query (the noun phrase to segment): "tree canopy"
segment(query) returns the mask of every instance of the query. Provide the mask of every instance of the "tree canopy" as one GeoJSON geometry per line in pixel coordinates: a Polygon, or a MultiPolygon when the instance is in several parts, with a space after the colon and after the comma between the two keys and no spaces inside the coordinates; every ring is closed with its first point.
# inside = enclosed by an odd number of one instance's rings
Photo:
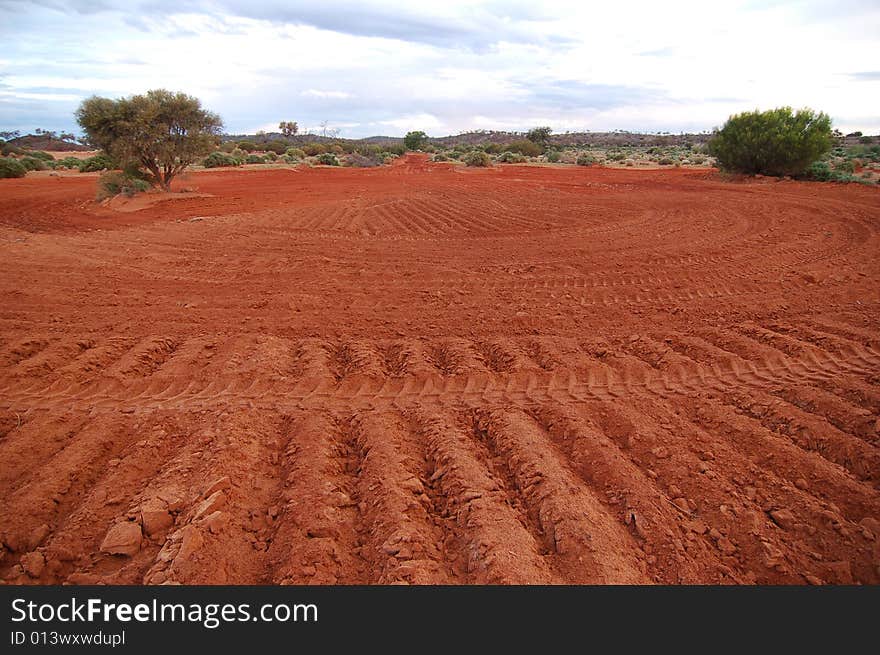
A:
{"type": "Polygon", "coordinates": [[[801,174],[831,148],[833,140],[830,118],[824,113],[805,108],[794,112],[791,107],[784,107],[762,112],[754,111],[731,116],[722,128],[717,131],[709,143],[709,151],[716,159],[721,169],[748,174],[760,174],[780,176],[801,174]]]}
{"type": "Polygon", "coordinates": [[[216,147],[223,123],[218,115],[203,109],[199,100],[189,95],[159,89],[117,100],[94,96],[83,101],[76,113],[76,118],[91,143],[102,149],[122,168],[135,167],[143,171],[150,183],[168,190],[172,179],[193,162],[209,153],[216,147]]]}
{"type": "Polygon", "coordinates": [[[528,140],[542,146],[546,146],[552,132],[552,128],[548,126],[539,126],[541,127],[536,127],[529,130],[526,136],[528,140]]]}
{"type": "Polygon", "coordinates": [[[298,123],[295,121],[281,121],[279,124],[279,129],[284,136],[288,138],[297,134],[298,130],[298,123]]]}
{"type": "Polygon", "coordinates": [[[404,145],[407,150],[418,150],[425,144],[428,138],[427,134],[422,131],[409,131],[404,138],[404,145]]]}

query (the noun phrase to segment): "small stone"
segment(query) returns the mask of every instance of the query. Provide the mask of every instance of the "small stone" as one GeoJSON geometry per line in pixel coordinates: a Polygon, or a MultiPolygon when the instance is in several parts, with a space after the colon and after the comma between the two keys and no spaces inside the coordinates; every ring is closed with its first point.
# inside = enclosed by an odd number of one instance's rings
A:
{"type": "Polygon", "coordinates": [[[716,542],[719,549],[723,553],[727,555],[732,555],[737,552],[737,548],[727,537],[722,537],[716,542]]]}
{"type": "Polygon", "coordinates": [[[317,570],[315,566],[311,565],[306,565],[301,568],[301,573],[305,576],[311,577],[317,574],[317,570]]]}
{"type": "Polygon", "coordinates": [[[199,529],[192,525],[187,525],[181,530],[182,536],[182,541],[180,549],[174,559],[175,565],[179,562],[187,559],[200,549],[204,543],[204,539],[199,529]]]}
{"type": "Polygon", "coordinates": [[[652,454],[658,459],[664,459],[669,457],[669,451],[666,447],[662,446],[658,446],[651,450],[652,454]]]}
{"type": "Polygon", "coordinates": [[[204,523],[208,529],[212,534],[216,534],[220,533],[227,522],[227,515],[221,511],[215,511],[204,519],[204,523]]]}
{"type": "Polygon", "coordinates": [[[674,505],[683,511],[688,512],[692,511],[686,498],[682,497],[678,497],[672,501],[674,505]]]}
{"type": "Polygon", "coordinates": [[[112,554],[131,556],[135,554],[139,551],[142,539],[141,527],[137,523],[131,522],[122,522],[116,524],[109,529],[101,545],[101,552],[112,554]]]}
{"type": "Polygon", "coordinates": [[[30,577],[37,578],[41,575],[45,567],[45,560],[43,554],[37,551],[33,551],[22,555],[20,562],[23,569],[30,577]]]}
{"type": "Polygon", "coordinates": [[[842,560],[827,564],[828,569],[833,573],[836,583],[840,584],[849,585],[853,584],[853,579],[850,564],[847,560],[842,560]]]}
{"type": "Polygon", "coordinates": [[[880,521],[872,517],[864,517],[859,523],[860,527],[867,530],[871,532],[875,539],[880,537],[880,521]]]}
{"type": "Polygon", "coordinates": [[[670,497],[675,498],[683,496],[682,490],[676,485],[673,484],[668,487],[668,493],[670,497]]]}
{"type": "Polygon", "coordinates": [[[824,584],[823,580],[813,575],[807,574],[805,576],[806,581],[811,585],[816,586],[822,585],[824,584]]]}
{"type": "Polygon", "coordinates": [[[792,529],[796,523],[794,514],[788,509],[783,508],[770,511],[769,514],[772,520],[780,527],[786,530],[792,529]]]}
{"type": "Polygon", "coordinates": [[[801,490],[807,490],[809,485],[808,485],[807,481],[803,478],[798,478],[795,482],[795,487],[801,490]]]}
{"type": "Polygon", "coordinates": [[[28,550],[33,550],[37,548],[49,534],[50,530],[49,526],[46,524],[42,524],[35,528],[30,534],[28,540],[28,550]]]}
{"type": "Polygon", "coordinates": [[[152,536],[165,530],[173,525],[173,518],[166,508],[164,502],[158,499],[153,499],[145,503],[141,507],[141,519],[144,531],[148,536],[152,536]]]}
{"type": "Polygon", "coordinates": [[[226,495],[221,489],[212,494],[201,503],[196,510],[194,517],[196,519],[206,516],[218,510],[224,506],[226,502],[226,495]]]}
{"type": "Polygon", "coordinates": [[[204,498],[213,494],[217,491],[227,489],[231,486],[231,482],[229,476],[224,476],[216,479],[207,486],[203,493],[204,498]]]}

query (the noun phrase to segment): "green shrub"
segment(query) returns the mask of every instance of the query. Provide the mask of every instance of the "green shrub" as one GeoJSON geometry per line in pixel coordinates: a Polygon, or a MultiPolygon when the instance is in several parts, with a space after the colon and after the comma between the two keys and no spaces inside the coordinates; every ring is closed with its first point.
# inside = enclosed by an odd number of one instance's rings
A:
{"type": "Polygon", "coordinates": [[[584,152],[579,154],[576,160],[576,164],[580,166],[592,166],[595,162],[594,158],[587,153],[584,152]]]}
{"type": "Polygon", "coordinates": [[[56,161],[56,168],[78,169],[81,161],[79,158],[69,156],[56,161]]]}
{"type": "Polygon", "coordinates": [[[118,171],[111,171],[102,174],[99,178],[98,185],[98,190],[96,198],[100,200],[122,194],[132,198],[136,193],[146,191],[150,188],[150,184],[144,180],[135,178],[118,171]]]}
{"type": "Polygon", "coordinates": [[[43,160],[43,161],[50,162],[54,161],[54,157],[50,154],[46,152],[40,151],[27,151],[27,156],[43,160]]]}
{"type": "Polygon", "coordinates": [[[464,159],[465,165],[472,167],[486,167],[490,166],[490,159],[488,154],[482,151],[474,150],[467,154],[464,159]]]}
{"type": "Polygon", "coordinates": [[[272,141],[264,146],[264,150],[268,153],[267,154],[271,152],[277,156],[285,153],[288,148],[288,143],[285,141],[272,141]]]}
{"type": "Polygon", "coordinates": [[[26,151],[19,148],[8,143],[4,143],[0,148],[0,153],[4,156],[15,155],[19,155],[26,154],[26,151]]]}
{"type": "Polygon", "coordinates": [[[498,156],[497,159],[498,162],[507,163],[521,163],[526,161],[526,157],[521,154],[507,151],[498,156]]]}
{"type": "Polygon", "coordinates": [[[561,159],[561,153],[556,150],[551,150],[546,153],[546,158],[548,162],[553,163],[558,163],[561,159]]]}
{"type": "Polygon", "coordinates": [[[388,153],[399,156],[405,154],[406,150],[405,146],[401,144],[384,146],[383,150],[388,153]]]}
{"type": "Polygon", "coordinates": [[[17,160],[10,158],[0,158],[0,178],[20,178],[25,176],[28,170],[17,160]]]}
{"type": "Polygon", "coordinates": [[[724,170],[749,174],[761,174],[779,176],[800,174],[831,148],[833,142],[830,119],[826,114],[804,109],[794,112],[789,106],[763,112],[757,111],[743,113],[730,117],[723,127],[715,133],[709,144],[709,153],[716,158],[719,166],[724,170]]]}
{"type": "Polygon", "coordinates": [[[250,164],[259,164],[266,163],[264,157],[259,155],[254,154],[250,154],[245,158],[245,163],[250,164]]]}
{"type": "Polygon", "coordinates": [[[855,165],[853,160],[844,160],[835,164],[834,168],[839,171],[847,173],[853,173],[855,169],[855,165]]]}
{"type": "Polygon", "coordinates": [[[207,168],[234,166],[240,165],[241,161],[229,154],[220,151],[216,151],[207,156],[203,162],[203,166],[207,168]]]}
{"type": "Polygon", "coordinates": [[[317,162],[322,165],[335,166],[340,166],[339,161],[335,154],[327,152],[317,155],[317,162]]]}
{"type": "Polygon", "coordinates": [[[516,152],[526,156],[537,156],[543,153],[543,149],[541,145],[528,140],[518,140],[507,145],[506,149],[512,152],[516,152]]]}
{"type": "Polygon", "coordinates": [[[670,157],[664,156],[659,159],[658,162],[659,165],[664,166],[672,165],[674,163],[672,159],[670,157]]]}
{"type": "Polygon", "coordinates": [[[309,143],[304,145],[302,149],[307,156],[316,156],[327,152],[327,148],[323,144],[317,143],[309,143]]]}
{"type": "Polygon", "coordinates": [[[19,163],[28,171],[32,171],[45,170],[46,166],[44,161],[40,159],[28,156],[26,156],[19,159],[19,163]]]}
{"type": "Polygon", "coordinates": [[[242,150],[248,153],[255,151],[258,149],[257,145],[253,142],[248,140],[245,140],[238,142],[237,147],[242,150]]]}
{"type": "Polygon", "coordinates": [[[243,162],[247,155],[247,153],[240,148],[235,148],[231,153],[230,152],[231,156],[239,161],[239,163],[243,162]]]}
{"type": "Polygon", "coordinates": [[[626,154],[619,151],[611,152],[607,153],[607,158],[613,161],[622,161],[626,158],[626,154]]]}
{"type": "Polygon", "coordinates": [[[858,141],[862,144],[870,144],[873,142],[873,138],[869,136],[861,136],[858,141]]]}
{"type": "Polygon", "coordinates": [[[97,172],[114,168],[114,165],[111,159],[105,155],[100,154],[80,161],[79,168],[80,172],[97,172]]]}
{"type": "Polygon", "coordinates": [[[298,159],[302,159],[306,156],[305,152],[301,149],[296,147],[289,147],[284,153],[289,157],[294,157],[298,159]]]}
{"type": "Polygon", "coordinates": [[[274,162],[278,159],[278,155],[276,152],[269,150],[271,151],[267,151],[264,157],[267,162],[274,162]]]}
{"type": "Polygon", "coordinates": [[[449,160],[449,158],[445,153],[441,152],[436,152],[432,157],[432,161],[437,162],[444,162],[449,160]]]}
{"type": "Polygon", "coordinates": [[[699,165],[703,164],[706,161],[704,157],[699,155],[694,155],[690,157],[690,163],[695,165],[699,165]]]}
{"type": "Polygon", "coordinates": [[[237,147],[236,143],[232,141],[226,141],[221,144],[219,148],[221,151],[228,154],[233,152],[237,147]]]}

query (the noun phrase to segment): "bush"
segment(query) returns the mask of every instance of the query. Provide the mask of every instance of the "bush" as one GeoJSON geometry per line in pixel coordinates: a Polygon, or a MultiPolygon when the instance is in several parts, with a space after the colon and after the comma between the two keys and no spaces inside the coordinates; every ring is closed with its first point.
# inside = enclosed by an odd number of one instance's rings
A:
{"type": "Polygon", "coordinates": [[[28,171],[45,170],[46,166],[43,160],[28,156],[24,156],[18,160],[21,165],[28,171]]]}
{"type": "Polygon", "coordinates": [[[103,174],[99,177],[97,199],[99,200],[116,196],[120,193],[132,198],[136,193],[146,191],[150,188],[150,184],[144,180],[132,177],[121,172],[116,171],[112,171],[103,174]]]}
{"type": "Polygon", "coordinates": [[[246,159],[244,163],[251,164],[260,164],[265,163],[264,157],[254,154],[249,154],[246,159]]]}
{"type": "Polygon", "coordinates": [[[231,153],[231,156],[239,161],[239,163],[243,162],[248,153],[239,148],[235,148],[231,153]]]}
{"type": "Polygon", "coordinates": [[[863,136],[859,137],[859,142],[862,144],[870,144],[873,142],[873,138],[869,136],[863,136]]]}
{"type": "Polygon", "coordinates": [[[384,159],[379,155],[367,156],[357,153],[351,153],[353,154],[346,155],[343,162],[345,166],[352,167],[374,167],[382,165],[384,163],[384,159]]]}
{"type": "Polygon", "coordinates": [[[56,161],[56,168],[78,169],[81,161],[79,158],[69,156],[56,161]]]}
{"type": "Polygon", "coordinates": [[[474,150],[467,154],[464,159],[465,165],[473,167],[486,167],[490,166],[490,159],[488,154],[482,151],[474,150]]]}
{"type": "Polygon", "coordinates": [[[245,140],[238,142],[237,147],[242,150],[248,153],[255,151],[258,149],[257,145],[253,142],[248,140],[245,140]]]}
{"type": "Polygon", "coordinates": [[[228,154],[233,152],[237,147],[236,143],[232,141],[225,141],[220,146],[220,150],[223,152],[228,154]]]}
{"type": "Polygon", "coordinates": [[[264,146],[264,150],[268,153],[270,152],[276,155],[280,155],[285,153],[288,148],[288,143],[285,141],[272,141],[264,146]]]}
{"type": "Polygon", "coordinates": [[[587,153],[580,153],[576,160],[576,164],[580,166],[592,166],[595,162],[594,158],[587,153]]]}
{"type": "Polygon", "coordinates": [[[80,172],[97,172],[114,168],[114,165],[111,159],[105,155],[97,155],[80,161],[79,166],[80,172]]]}
{"type": "Polygon", "coordinates": [[[317,161],[319,164],[331,166],[340,166],[339,162],[335,154],[325,152],[317,156],[317,161]]]}
{"type": "Polygon", "coordinates": [[[658,162],[659,165],[664,166],[672,165],[674,163],[672,159],[669,157],[664,156],[659,159],[658,162]]]}
{"type": "Polygon", "coordinates": [[[690,157],[690,163],[696,165],[700,165],[706,162],[705,158],[699,155],[694,155],[690,157]]]}
{"type": "Polygon", "coordinates": [[[612,161],[622,161],[626,158],[626,154],[622,152],[616,151],[615,152],[611,152],[607,154],[607,158],[612,161]]]}
{"type": "Polygon", "coordinates": [[[510,143],[507,147],[507,150],[519,153],[525,156],[537,156],[543,153],[543,148],[538,144],[528,140],[521,140],[510,143]]]}
{"type": "Polygon", "coordinates": [[[39,159],[48,162],[53,162],[54,158],[51,154],[41,151],[27,151],[27,156],[39,159]]]}
{"type": "Polygon", "coordinates": [[[804,109],[793,112],[790,106],[763,112],[755,111],[732,116],[721,129],[716,132],[709,144],[709,153],[717,159],[720,169],[747,174],[759,174],[779,176],[800,174],[831,148],[833,142],[830,119],[826,114],[804,109]]]}
{"type": "Polygon", "coordinates": [[[432,157],[432,161],[437,162],[442,162],[449,161],[449,158],[445,153],[441,152],[436,152],[432,157]]]}
{"type": "Polygon", "coordinates": [[[266,161],[269,162],[274,162],[278,159],[278,155],[276,152],[270,150],[270,151],[266,152],[265,156],[264,156],[266,161]]]}
{"type": "Polygon", "coordinates": [[[866,180],[855,177],[851,174],[843,171],[832,169],[829,163],[825,161],[816,161],[806,170],[806,176],[816,181],[848,183],[853,182],[866,183],[866,180]]]}
{"type": "Polygon", "coordinates": [[[327,148],[323,144],[317,143],[309,143],[304,145],[302,149],[307,156],[316,156],[327,152],[327,148]]]}
{"type": "Polygon", "coordinates": [[[847,173],[853,173],[855,170],[855,165],[854,161],[850,160],[843,160],[843,161],[836,163],[834,167],[836,170],[847,173]]]}
{"type": "Polygon", "coordinates": [[[304,159],[306,155],[303,149],[298,148],[294,147],[290,147],[285,151],[286,157],[292,157],[298,159],[304,159]]]}
{"type": "Polygon", "coordinates": [[[337,155],[341,155],[345,153],[345,151],[340,145],[336,144],[330,146],[328,150],[331,153],[337,155]]]}
{"type": "Polygon", "coordinates": [[[553,163],[558,163],[561,158],[561,153],[556,150],[551,150],[546,153],[546,158],[548,162],[553,163]]]}
{"type": "Polygon", "coordinates": [[[10,158],[0,158],[0,178],[20,178],[25,176],[28,170],[17,160],[10,158]]]}
{"type": "Polygon", "coordinates": [[[497,161],[504,163],[521,163],[526,161],[526,158],[522,154],[506,151],[497,157],[497,161]]]}
{"type": "Polygon", "coordinates": [[[3,156],[16,155],[20,155],[25,154],[25,151],[19,148],[8,143],[4,143],[0,148],[0,152],[3,156]]]}
{"type": "Polygon", "coordinates": [[[207,168],[234,166],[240,165],[241,161],[229,154],[219,151],[215,151],[203,160],[203,166],[207,168]]]}

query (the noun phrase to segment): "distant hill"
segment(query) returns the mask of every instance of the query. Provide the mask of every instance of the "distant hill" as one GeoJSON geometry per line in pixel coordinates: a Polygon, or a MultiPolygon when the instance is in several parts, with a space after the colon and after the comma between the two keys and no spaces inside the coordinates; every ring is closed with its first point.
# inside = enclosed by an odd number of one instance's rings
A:
{"type": "MultiPolygon", "coordinates": [[[[710,133],[688,134],[657,134],[617,131],[613,132],[576,132],[556,134],[550,137],[550,143],[559,146],[664,146],[706,143],[711,137],[710,133]]],[[[280,133],[273,132],[259,135],[251,134],[223,135],[222,141],[252,141],[258,144],[284,139],[292,144],[301,145],[307,143],[345,143],[372,144],[384,146],[402,144],[404,140],[400,137],[382,136],[373,136],[357,139],[307,134],[298,134],[292,137],[286,138],[280,133]]],[[[429,138],[428,142],[435,145],[450,148],[460,145],[472,146],[494,144],[503,144],[524,139],[526,134],[522,132],[492,131],[474,131],[453,135],[429,138]]]]}
{"type": "Polygon", "coordinates": [[[33,150],[50,151],[63,151],[78,152],[91,150],[91,148],[76,143],[65,141],[45,135],[38,135],[30,134],[11,139],[7,143],[18,148],[33,150]]]}

